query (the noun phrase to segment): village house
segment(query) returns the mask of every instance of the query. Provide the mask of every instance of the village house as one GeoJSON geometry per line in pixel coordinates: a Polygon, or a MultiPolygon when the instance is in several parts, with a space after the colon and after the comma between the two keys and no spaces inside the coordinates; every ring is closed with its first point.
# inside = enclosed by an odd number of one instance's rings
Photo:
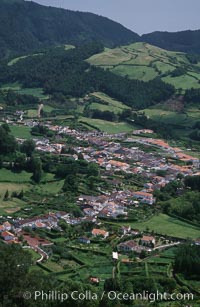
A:
{"type": "Polygon", "coordinates": [[[95,277],[90,277],[90,282],[94,284],[99,284],[99,278],[95,277]]]}
{"type": "Polygon", "coordinates": [[[101,229],[93,229],[92,232],[92,234],[94,237],[99,236],[104,236],[102,237],[107,238],[109,236],[109,232],[106,231],[101,229]]]}
{"type": "Polygon", "coordinates": [[[14,234],[13,234],[8,231],[5,231],[1,233],[1,237],[6,241],[10,241],[14,240],[15,237],[14,234]]]}
{"type": "Polygon", "coordinates": [[[22,232],[19,233],[18,236],[23,236],[23,240],[26,241],[29,246],[33,248],[41,246],[43,247],[46,246],[50,246],[54,244],[46,239],[42,238],[41,238],[38,236],[33,237],[28,233],[22,231],[22,232]]]}
{"type": "Polygon", "coordinates": [[[138,245],[137,242],[136,242],[133,240],[128,240],[130,241],[123,242],[118,245],[118,250],[121,251],[128,252],[133,251],[137,253],[139,253],[144,249],[143,247],[138,245]]]}
{"type": "Polygon", "coordinates": [[[141,202],[147,204],[151,205],[155,203],[155,197],[154,199],[153,194],[141,191],[137,191],[139,192],[134,192],[133,195],[134,198],[141,200],[141,202]]]}
{"type": "Polygon", "coordinates": [[[125,235],[129,233],[130,233],[131,229],[131,227],[129,226],[122,226],[121,229],[123,235],[125,235]]]}
{"type": "Polygon", "coordinates": [[[152,244],[155,245],[156,241],[154,237],[152,236],[143,236],[141,239],[141,244],[147,246],[151,246],[152,244]]]}
{"type": "Polygon", "coordinates": [[[152,134],[155,132],[153,130],[147,129],[143,129],[139,130],[135,130],[134,129],[133,134],[137,135],[142,134],[152,134]]]}

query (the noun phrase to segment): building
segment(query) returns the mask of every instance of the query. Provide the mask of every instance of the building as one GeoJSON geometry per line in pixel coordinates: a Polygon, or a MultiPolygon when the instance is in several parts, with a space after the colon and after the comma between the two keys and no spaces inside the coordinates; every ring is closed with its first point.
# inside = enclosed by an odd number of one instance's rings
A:
{"type": "Polygon", "coordinates": [[[124,235],[130,233],[131,229],[131,227],[129,226],[123,226],[122,225],[121,230],[123,234],[124,235]]]}
{"type": "Polygon", "coordinates": [[[97,236],[103,236],[105,238],[109,236],[109,232],[106,231],[101,229],[93,229],[92,231],[92,235],[96,237],[97,236]]]}
{"type": "Polygon", "coordinates": [[[128,240],[130,241],[123,242],[118,245],[118,250],[120,251],[129,252],[133,251],[139,253],[144,249],[143,247],[138,245],[136,241],[132,240],[128,240]]]}
{"type": "Polygon", "coordinates": [[[90,239],[86,237],[81,237],[78,239],[80,243],[89,244],[91,243],[90,239]]]}
{"type": "Polygon", "coordinates": [[[10,241],[14,240],[15,237],[14,234],[11,233],[7,231],[5,231],[1,233],[2,238],[6,241],[10,241]]]}
{"type": "Polygon", "coordinates": [[[151,205],[154,204],[156,199],[153,196],[153,194],[141,191],[137,191],[139,192],[134,192],[133,195],[134,198],[141,200],[141,202],[147,204],[151,205]]]}
{"type": "Polygon", "coordinates": [[[156,242],[154,237],[150,236],[143,236],[141,239],[141,244],[147,246],[149,246],[153,244],[154,246],[156,242]]]}

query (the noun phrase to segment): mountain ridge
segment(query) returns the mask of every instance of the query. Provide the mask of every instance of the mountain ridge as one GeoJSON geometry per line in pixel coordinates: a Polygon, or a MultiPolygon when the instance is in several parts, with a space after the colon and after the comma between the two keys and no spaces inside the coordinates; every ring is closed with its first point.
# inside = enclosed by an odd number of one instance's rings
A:
{"type": "Polygon", "coordinates": [[[161,31],[157,31],[150,33],[141,35],[141,40],[161,48],[172,51],[178,51],[188,53],[200,53],[200,30],[186,30],[182,31],[175,32],[161,31]]]}
{"type": "Polygon", "coordinates": [[[41,48],[63,44],[69,44],[78,45],[92,41],[99,41],[108,47],[112,47],[130,42],[134,42],[140,39],[139,35],[127,29],[123,26],[105,17],[99,16],[92,13],[77,12],[58,8],[48,7],[32,2],[28,2],[20,0],[9,0],[3,0],[0,4],[0,56],[5,58],[13,55],[27,53],[41,48]]]}
{"type": "Polygon", "coordinates": [[[49,47],[64,44],[78,45],[87,43],[91,41],[99,41],[106,47],[111,48],[137,42],[146,42],[153,45],[167,50],[184,52],[194,54],[200,54],[200,30],[190,30],[175,32],[164,32],[158,31],[146,34],[140,35],[128,29],[119,23],[111,20],[109,18],[86,12],[75,11],[59,8],[45,6],[32,1],[16,0],[1,0],[0,5],[0,58],[7,58],[30,53],[49,47]]]}

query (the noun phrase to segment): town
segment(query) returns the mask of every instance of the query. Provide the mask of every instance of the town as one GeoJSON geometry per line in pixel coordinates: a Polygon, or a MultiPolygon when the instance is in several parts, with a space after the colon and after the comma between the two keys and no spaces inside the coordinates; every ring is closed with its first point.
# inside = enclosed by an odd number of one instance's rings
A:
{"type": "MultiPolygon", "coordinates": [[[[185,242],[186,238],[179,235],[173,235],[148,229],[136,229],[130,226],[137,216],[146,214],[146,219],[158,210],[155,193],[170,183],[180,178],[199,175],[200,161],[181,148],[174,147],[161,139],[150,137],[155,132],[147,129],[133,130],[131,134],[123,133],[111,134],[94,131],[83,132],[66,126],[54,125],[49,121],[41,123],[47,130],[54,132],[53,138],[42,137],[38,138],[33,136],[36,151],[40,154],[47,153],[55,156],[69,158],[77,162],[80,158],[89,163],[95,163],[100,170],[101,176],[109,184],[107,189],[98,187],[98,192],[93,195],[79,194],[76,198],[76,204],[81,213],[78,217],[71,212],[55,210],[48,211],[44,214],[25,218],[21,217],[1,216],[0,234],[3,241],[8,244],[14,243],[22,245],[24,249],[31,249],[39,255],[36,263],[44,263],[53,257],[54,245],[66,241],[67,247],[72,250],[94,251],[98,254],[99,246],[111,245],[105,248],[110,261],[119,261],[123,263],[133,263],[150,256],[158,253],[185,242]],[[65,136],[74,138],[76,143],[71,154],[66,153],[66,144],[64,140],[65,136]],[[129,178],[134,177],[134,184],[127,186],[120,177],[116,178],[116,174],[123,174],[129,178]],[[66,229],[71,229],[72,234],[67,236],[66,229]],[[80,146],[84,143],[88,146],[80,146]]],[[[36,120],[26,120],[18,122],[6,120],[7,124],[14,127],[20,125],[35,127],[42,125],[36,120]]],[[[90,282],[98,284],[104,280],[97,274],[90,276],[90,282]]],[[[199,245],[200,238],[192,238],[193,244],[199,245]]],[[[26,139],[16,138],[19,145],[23,144],[26,139]]],[[[26,213],[31,208],[26,207],[26,213]]]]}

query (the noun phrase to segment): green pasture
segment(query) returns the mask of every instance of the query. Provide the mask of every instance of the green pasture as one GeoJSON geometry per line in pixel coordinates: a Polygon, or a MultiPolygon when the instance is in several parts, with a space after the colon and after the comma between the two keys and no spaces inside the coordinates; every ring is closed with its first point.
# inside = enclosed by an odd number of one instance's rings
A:
{"type": "Polygon", "coordinates": [[[124,122],[111,122],[99,119],[93,119],[84,117],[80,117],[80,119],[78,120],[84,121],[84,122],[92,125],[104,132],[110,133],[112,134],[119,133],[123,133],[123,132],[127,133],[132,132],[135,128],[135,127],[124,122]]]}
{"type": "Polygon", "coordinates": [[[122,76],[127,76],[132,79],[137,79],[145,81],[148,81],[154,79],[157,75],[156,70],[155,72],[154,68],[146,66],[137,66],[123,65],[118,65],[111,71],[122,76]]]}
{"type": "Polygon", "coordinates": [[[12,134],[17,138],[29,139],[32,138],[31,133],[30,135],[30,130],[32,130],[28,127],[23,125],[11,125],[9,126],[12,134]]]}
{"type": "Polygon", "coordinates": [[[96,93],[92,93],[91,96],[97,98],[101,99],[101,101],[108,103],[106,104],[108,105],[94,102],[90,104],[90,109],[98,109],[102,111],[111,111],[117,114],[121,112],[125,109],[129,109],[129,107],[128,107],[121,102],[114,99],[103,93],[99,92],[94,92],[96,93]]]}

